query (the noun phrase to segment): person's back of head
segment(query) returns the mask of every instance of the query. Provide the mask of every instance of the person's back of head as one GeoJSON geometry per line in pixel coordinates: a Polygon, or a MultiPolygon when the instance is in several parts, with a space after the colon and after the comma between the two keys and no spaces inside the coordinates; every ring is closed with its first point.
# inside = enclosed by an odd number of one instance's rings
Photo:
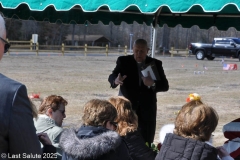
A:
{"type": "Polygon", "coordinates": [[[105,126],[108,121],[110,122],[114,122],[114,121],[117,116],[117,112],[113,105],[106,100],[96,99],[92,99],[86,103],[84,107],[84,111],[82,119],[84,125],[89,126],[105,126]]]}
{"type": "Polygon", "coordinates": [[[65,129],[61,136],[60,141],[60,145],[64,152],[63,160],[65,156],[70,157],[73,159],[113,159],[128,159],[128,151],[122,139],[117,132],[113,131],[115,127],[113,123],[117,116],[117,112],[115,108],[109,101],[100,99],[92,99],[85,104],[84,107],[82,119],[82,125],[77,131],[74,129],[65,129]]]}
{"type": "Polygon", "coordinates": [[[117,132],[122,136],[124,136],[129,132],[133,132],[137,130],[138,124],[138,118],[135,112],[133,111],[131,102],[127,99],[121,96],[116,96],[118,97],[111,97],[109,100],[110,103],[116,108],[118,116],[117,117],[116,121],[118,124],[117,132]]]}
{"type": "Polygon", "coordinates": [[[219,119],[217,112],[211,107],[205,104],[200,100],[192,100],[184,105],[178,114],[175,121],[175,125],[174,134],[187,138],[190,138],[202,141],[208,141],[210,138],[212,133],[215,129],[218,123],[218,119],[219,119]]]}

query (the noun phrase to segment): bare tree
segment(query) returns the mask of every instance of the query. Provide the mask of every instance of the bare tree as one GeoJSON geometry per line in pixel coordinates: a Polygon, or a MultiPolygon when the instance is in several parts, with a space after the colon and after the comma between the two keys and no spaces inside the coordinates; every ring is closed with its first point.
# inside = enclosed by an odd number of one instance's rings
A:
{"type": "MultiPolygon", "coordinates": [[[[89,23],[76,25],[76,24],[69,25],[65,25],[57,23],[53,24],[46,22],[37,22],[33,20],[25,21],[18,20],[12,19],[6,19],[7,31],[7,38],[11,40],[28,40],[32,38],[32,34],[39,34],[39,44],[56,44],[60,45],[65,39],[66,35],[70,34],[72,38],[72,45],[74,45],[74,35],[78,34],[79,36],[83,35],[86,40],[86,35],[102,35],[108,38],[111,42],[111,46],[125,45],[130,46],[130,33],[133,34],[132,38],[132,42],[139,38],[143,38],[147,40],[150,45],[151,41],[151,26],[147,26],[146,24],[138,24],[136,21],[132,24],[127,24],[123,22],[119,25],[114,25],[111,21],[108,26],[103,24],[104,23],[99,22],[99,24],[94,25],[89,23]]],[[[164,48],[168,49],[173,46],[176,48],[186,48],[188,44],[194,42],[198,42],[211,43],[214,37],[239,37],[240,35],[236,29],[232,27],[225,31],[220,31],[214,26],[207,29],[201,29],[197,26],[193,26],[190,28],[182,28],[181,25],[178,25],[174,28],[170,28],[166,25],[163,25],[163,27],[157,27],[157,36],[156,43],[158,48],[164,48]]]]}

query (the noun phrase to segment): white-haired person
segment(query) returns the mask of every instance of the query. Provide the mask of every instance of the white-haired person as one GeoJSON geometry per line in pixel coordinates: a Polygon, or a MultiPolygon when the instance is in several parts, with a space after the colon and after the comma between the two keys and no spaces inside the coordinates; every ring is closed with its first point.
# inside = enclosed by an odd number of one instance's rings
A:
{"type": "Polygon", "coordinates": [[[216,160],[220,158],[223,160],[233,160],[222,146],[217,148],[213,147],[209,141],[213,132],[217,126],[218,122],[218,115],[216,111],[211,107],[205,104],[199,99],[195,100],[192,100],[184,105],[177,115],[175,121],[173,133],[167,133],[163,143],[159,152],[155,160],[176,160],[174,159],[183,160],[187,159],[190,160],[216,160]]]}
{"type": "Polygon", "coordinates": [[[82,119],[83,124],[78,130],[72,129],[65,129],[60,138],[60,146],[63,151],[62,160],[131,160],[126,146],[121,137],[115,131],[117,127],[115,120],[117,116],[117,112],[113,105],[106,100],[96,99],[92,99],[85,104],[82,119]]]}
{"type": "MultiPolygon", "coordinates": [[[[18,82],[7,77],[0,73],[0,154],[9,156],[16,155],[21,155],[15,158],[18,159],[23,159],[23,154],[28,155],[34,155],[33,159],[41,159],[41,150],[37,135],[36,134],[36,130],[34,126],[33,119],[32,111],[29,99],[28,98],[26,86],[18,82]]],[[[2,16],[0,14],[0,61],[5,53],[9,50],[10,44],[6,40],[6,33],[5,22],[2,16]]],[[[4,159],[9,157],[0,157],[4,159]]]]}
{"type": "Polygon", "coordinates": [[[118,127],[116,130],[124,140],[124,141],[127,146],[129,150],[129,152],[133,160],[154,160],[156,156],[157,152],[155,152],[146,145],[144,140],[139,131],[137,130],[138,126],[138,118],[135,112],[133,111],[131,102],[129,100],[122,96],[118,96],[114,97],[110,97],[109,102],[116,108],[117,112],[117,117],[115,121],[118,123],[118,127]]]}

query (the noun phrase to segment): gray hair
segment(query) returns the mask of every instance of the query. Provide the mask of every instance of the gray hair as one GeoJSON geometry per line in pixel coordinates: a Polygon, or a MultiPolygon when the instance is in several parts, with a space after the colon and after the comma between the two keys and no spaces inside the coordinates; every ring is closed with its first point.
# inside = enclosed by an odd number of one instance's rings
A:
{"type": "Polygon", "coordinates": [[[147,41],[144,39],[138,39],[134,42],[133,46],[137,44],[137,45],[141,44],[139,45],[146,45],[144,46],[148,47],[147,41]]]}
{"type": "Polygon", "coordinates": [[[5,20],[3,18],[1,14],[0,15],[0,37],[2,37],[6,32],[5,24],[5,20]]]}

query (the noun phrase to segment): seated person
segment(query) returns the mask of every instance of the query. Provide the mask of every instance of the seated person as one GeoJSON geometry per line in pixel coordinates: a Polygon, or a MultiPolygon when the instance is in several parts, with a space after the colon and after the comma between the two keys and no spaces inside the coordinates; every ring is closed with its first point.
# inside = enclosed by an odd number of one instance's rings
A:
{"type": "Polygon", "coordinates": [[[53,146],[57,148],[57,159],[61,159],[61,156],[62,152],[59,146],[59,141],[60,135],[63,130],[62,127],[63,119],[66,117],[65,112],[65,107],[68,103],[67,101],[60,96],[52,95],[47,97],[46,97],[40,105],[38,111],[38,118],[35,118],[34,120],[34,124],[38,133],[47,133],[48,136],[51,141],[53,146]]]}
{"type": "Polygon", "coordinates": [[[112,104],[105,100],[93,99],[85,104],[84,108],[84,112],[82,118],[83,125],[76,131],[75,129],[65,129],[60,138],[60,146],[63,151],[62,160],[77,160],[79,159],[84,160],[88,160],[92,159],[97,160],[126,160],[130,159],[127,147],[122,141],[121,137],[114,131],[117,127],[114,121],[117,116],[117,112],[112,104]]]}
{"type": "Polygon", "coordinates": [[[227,137],[228,141],[225,142],[223,146],[230,154],[230,156],[234,158],[236,160],[240,160],[240,128],[239,121],[240,123],[240,118],[233,120],[232,122],[228,123],[223,126],[223,133],[226,139],[227,137]]]}
{"type": "Polygon", "coordinates": [[[179,112],[176,118],[175,123],[175,127],[173,133],[167,133],[164,141],[160,150],[160,151],[156,157],[156,160],[167,160],[165,159],[172,160],[179,159],[179,160],[183,159],[196,160],[217,160],[219,155],[222,160],[233,160],[226,151],[223,147],[214,148],[208,141],[210,140],[212,133],[215,129],[218,123],[218,115],[216,111],[211,107],[205,104],[200,100],[193,100],[185,104],[179,112]]]}
{"type": "MultiPolygon", "coordinates": [[[[57,158],[56,155],[56,148],[53,146],[51,141],[46,133],[38,133],[37,135],[39,139],[39,140],[43,146],[42,151],[43,151],[42,158],[42,159],[49,160],[55,159],[57,158]],[[47,156],[46,154],[48,154],[49,152],[51,156],[47,156]]],[[[37,119],[38,118],[38,114],[37,109],[35,105],[31,100],[32,99],[29,99],[30,101],[33,118],[37,119]]]]}
{"type": "Polygon", "coordinates": [[[127,99],[121,96],[116,96],[118,97],[110,97],[109,101],[117,110],[117,119],[115,120],[118,124],[118,127],[116,131],[117,131],[124,140],[129,150],[129,152],[133,160],[154,160],[157,153],[152,150],[148,147],[146,145],[141,135],[137,130],[138,126],[138,118],[136,114],[132,109],[132,107],[131,102],[127,99]]]}

